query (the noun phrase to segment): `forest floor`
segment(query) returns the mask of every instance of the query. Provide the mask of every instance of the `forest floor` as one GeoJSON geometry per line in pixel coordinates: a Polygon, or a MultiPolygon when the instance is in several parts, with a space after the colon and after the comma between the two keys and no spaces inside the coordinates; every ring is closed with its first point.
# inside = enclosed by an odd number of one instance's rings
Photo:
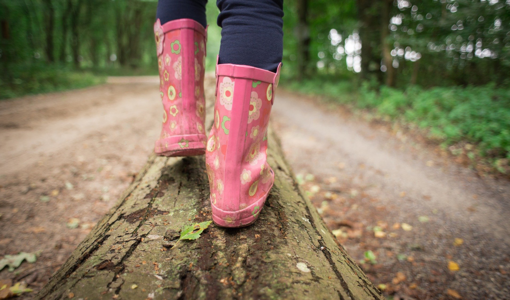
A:
{"type": "MultiPolygon", "coordinates": [[[[369,123],[338,106],[279,89],[272,117],[274,127],[279,134],[286,155],[304,189],[340,242],[361,266],[374,283],[395,299],[510,299],[510,290],[510,234],[510,186],[507,181],[480,175],[458,163],[443,150],[408,132],[382,123],[369,123]]],[[[35,263],[24,263],[11,273],[6,269],[0,272],[0,280],[25,281],[33,291],[22,298],[31,298],[49,279],[91,229],[114,204],[146,161],[160,130],[161,111],[156,78],[144,79],[133,78],[131,82],[120,81],[81,90],[35,96],[0,102],[0,255],[15,255],[20,252],[39,253],[35,263]]],[[[214,79],[208,77],[208,84],[213,85],[214,79]]]]}

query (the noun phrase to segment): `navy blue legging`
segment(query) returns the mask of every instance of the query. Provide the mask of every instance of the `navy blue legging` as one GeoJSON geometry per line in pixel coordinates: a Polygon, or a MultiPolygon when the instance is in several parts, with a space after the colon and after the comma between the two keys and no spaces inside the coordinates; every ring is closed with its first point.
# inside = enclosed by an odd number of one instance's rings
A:
{"type": "MultiPolygon", "coordinates": [[[[228,63],[251,66],[275,72],[278,65],[282,60],[283,44],[283,0],[217,0],[217,5],[220,11],[217,22],[222,29],[222,36],[219,57],[219,63],[224,64],[228,63]]],[[[157,15],[162,24],[174,20],[184,18],[192,19],[200,23],[205,27],[207,23],[205,11],[207,0],[158,0],[157,15]]]]}

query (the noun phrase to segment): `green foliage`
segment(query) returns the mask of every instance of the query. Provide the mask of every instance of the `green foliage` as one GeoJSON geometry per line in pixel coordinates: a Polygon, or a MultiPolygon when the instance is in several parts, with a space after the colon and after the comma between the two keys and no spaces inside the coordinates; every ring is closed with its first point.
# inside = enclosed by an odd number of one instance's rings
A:
{"type": "Polygon", "coordinates": [[[311,79],[301,83],[287,83],[288,88],[309,94],[324,95],[338,102],[350,104],[359,109],[371,109],[381,116],[416,124],[421,128],[428,130],[431,138],[443,141],[447,146],[460,141],[465,141],[479,145],[483,155],[498,158],[510,158],[510,89],[495,88],[493,84],[477,87],[437,87],[429,89],[424,89],[413,85],[403,91],[383,86],[377,91],[373,86],[366,82],[358,89],[348,81],[323,80],[319,79],[311,79]]]}
{"type": "Polygon", "coordinates": [[[29,94],[35,94],[81,88],[97,84],[104,82],[104,77],[94,75],[90,72],[80,71],[74,71],[68,68],[42,64],[36,64],[32,65],[18,65],[9,72],[9,76],[0,75],[0,99],[4,99],[17,97],[29,94]]]}

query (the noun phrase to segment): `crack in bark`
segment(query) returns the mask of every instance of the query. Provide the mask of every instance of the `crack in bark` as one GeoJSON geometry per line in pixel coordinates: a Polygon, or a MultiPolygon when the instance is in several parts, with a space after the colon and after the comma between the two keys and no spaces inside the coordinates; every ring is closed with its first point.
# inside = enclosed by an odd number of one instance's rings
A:
{"type": "MultiPolygon", "coordinates": [[[[337,277],[340,281],[341,284],[345,291],[351,299],[355,299],[354,295],[353,295],[348,286],[347,283],[341,274],[336,266],[326,245],[323,241],[322,237],[319,241],[318,242],[320,246],[320,248],[322,252],[328,261],[333,271],[337,277]]],[[[316,226],[314,221],[311,217],[311,213],[309,208],[306,204],[306,201],[305,203],[305,208],[307,212],[307,216],[310,223],[318,235],[319,236],[323,237],[322,236],[316,226]]],[[[301,194],[299,195],[303,197],[301,194]]]]}
{"type": "MultiPolygon", "coordinates": [[[[163,171],[161,175],[157,180],[158,184],[151,191],[148,195],[152,195],[151,199],[148,203],[144,215],[134,230],[130,235],[137,235],[138,231],[144,224],[147,220],[155,215],[152,207],[154,202],[156,198],[160,197],[161,192],[169,186],[169,182],[165,180],[167,176],[163,171]]],[[[107,284],[108,289],[113,283],[117,281],[116,279],[120,273],[122,273],[125,269],[124,261],[130,258],[142,240],[148,236],[152,230],[152,229],[146,233],[136,237],[135,241],[117,264],[115,265],[121,268],[116,268],[114,274],[114,280],[107,284]]],[[[117,295],[119,294],[124,283],[123,279],[122,283],[116,288],[115,293],[117,295]]],[[[126,221],[129,222],[127,218],[126,216],[126,221]]],[[[169,179],[173,179],[171,176],[169,179]]]]}

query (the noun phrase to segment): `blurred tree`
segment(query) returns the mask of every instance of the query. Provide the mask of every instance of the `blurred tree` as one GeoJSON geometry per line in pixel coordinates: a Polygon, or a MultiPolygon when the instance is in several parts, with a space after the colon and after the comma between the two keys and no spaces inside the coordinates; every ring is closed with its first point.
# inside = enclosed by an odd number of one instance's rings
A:
{"type": "Polygon", "coordinates": [[[297,0],[296,4],[298,20],[295,29],[295,36],[297,40],[297,60],[298,64],[297,71],[297,76],[298,80],[301,80],[309,75],[310,59],[310,31],[308,21],[308,0],[297,0]]]}
{"type": "Polygon", "coordinates": [[[55,16],[55,9],[52,0],[43,0],[44,10],[44,20],[45,25],[46,41],[45,49],[47,61],[51,63],[54,62],[54,38],[55,16]]]}

